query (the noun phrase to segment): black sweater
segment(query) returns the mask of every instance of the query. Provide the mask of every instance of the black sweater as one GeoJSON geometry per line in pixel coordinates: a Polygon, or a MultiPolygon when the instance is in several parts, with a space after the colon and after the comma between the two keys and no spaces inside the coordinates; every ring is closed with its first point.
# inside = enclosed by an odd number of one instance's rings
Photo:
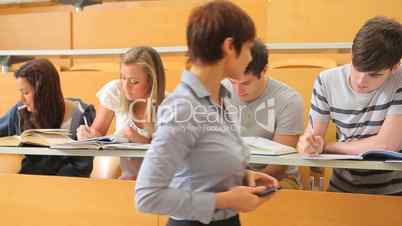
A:
{"type": "MultiPolygon", "coordinates": [[[[87,177],[91,174],[93,167],[93,157],[81,156],[58,156],[36,155],[26,155],[22,161],[21,168],[19,173],[25,174],[48,175],[68,176],[87,177]]],[[[20,123],[20,117],[18,107],[23,104],[18,103],[8,111],[4,116],[0,118],[0,137],[5,136],[19,135],[23,132],[20,123]]],[[[78,108],[73,112],[70,130],[72,140],[73,139],[77,139],[76,135],[76,131],[79,125],[83,124],[83,116],[85,115],[89,123],[92,123],[95,117],[95,110],[92,105],[88,105],[77,99],[70,99],[70,100],[79,102],[83,108],[83,112],[78,108]]]]}

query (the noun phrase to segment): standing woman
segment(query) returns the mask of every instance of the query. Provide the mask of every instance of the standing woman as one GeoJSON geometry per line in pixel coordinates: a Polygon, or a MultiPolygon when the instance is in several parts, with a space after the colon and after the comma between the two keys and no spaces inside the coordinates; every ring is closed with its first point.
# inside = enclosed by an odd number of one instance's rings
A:
{"type": "MultiPolygon", "coordinates": [[[[97,94],[100,104],[95,120],[90,129],[83,125],[78,128],[78,136],[80,140],[106,135],[115,116],[116,127],[115,136],[127,138],[130,142],[141,143],[150,143],[154,129],[155,113],[157,108],[164,98],[165,88],[165,74],[163,65],[160,57],[155,49],[148,47],[138,47],[128,50],[123,56],[121,62],[121,74],[120,79],[111,81],[104,86],[97,94]]],[[[119,179],[134,180],[136,177],[142,161],[137,158],[125,158],[121,157],[120,164],[122,174],[119,179]]]]}
{"type": "MultiPolygon", "coordinates": [[[[54,129],[58,128],[70,130],[73,139],[76,139],[76,132],[77,128],[82,122],[85,116],[91,123],[95,115],[95,111],[92,105],[87,105],[78,99],[64,99],[61,87],[59,75],[56,69],[52,63],[44,58],[30,61],[25,64],[15,72],[15,76],[18,89],[21,93],[21,101],[11,108],[7,114],[0,118],[0,136],[10,136],[20,134],[25,130],[32,129],[54,129]]],[[[33,155],[26,155],[22,161],[20,172],[18,173],[27,174],[70,176],[89,177],[93,166],[93,157],[79,156],[55,156],[33,155]]]]}
{"type": "Polygon", "coordinates": [[[170,215],[168,226],[206,225],[235,226],[240,225],[238,212],[254,211],[264,200],[256,195],[267,187],[278,186],[278,182],[272,177],[246,169],[249,153],[243,142],[233,121],[223,103],[222,99],[227,92],[220,84],[228,75],[235,79],[244,72],[251,59],[250,48],[255,37],[255,27],[253,21],[242,9],[227,1],[212,1],[195,9],[190,15],[187,26],[187,41],[189,58],[192,64],[191,69],[183,72],[181,82],[173,93],[165,99],[158,112],[158,124],[156,132],[139,173],[136,185],[136,206],[140,211],[170,215]]]}

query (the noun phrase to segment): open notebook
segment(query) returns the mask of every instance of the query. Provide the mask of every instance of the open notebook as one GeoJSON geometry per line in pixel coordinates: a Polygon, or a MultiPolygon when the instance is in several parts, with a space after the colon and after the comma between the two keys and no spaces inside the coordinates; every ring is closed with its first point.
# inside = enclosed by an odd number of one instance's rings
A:
{"type": "Polygon", "coordinates": [[[393,162],[397,162],[402,161],[402,153],[398,152],[383,150],[371,150],[362,153],[358,155],[336,154],[322,154],[310,156],[306,156],[308,155],[302,157],[303,159],[312,160],[367,160],[380,161],[393,162]]]}
{"type": "Polygon", "coordinates": [[[275,142],[271,140],[265,138],[259,137],[243,137],[244,142],[249,146],[251,154],[256,155],[264,155],[271,156],[284,155],[298,152],[295,148],[275,142]]]}
{"type": "Polygon", "coordinates": [[[92,149],[101,150],[110,149],[133,150],[145,150],[149,149],[150,145],[151,144],[129,143],[127,139],[123,138],[117,138],[113,136],[105,136],[99,137],[80,141],[73,141],[55,145],[53,145],[49,148],[58,149],[80,150],[85,149],[92,149]]]}
{"type": "Polygon", "coordinates": [[[0,138],[0,146],[7,146],[12,147],[21,146],[25,144],[29,145],[38,146],[49,146],[69,142],[73,141],[69,136],[69,131],[65,129],[29,129],[31,130],[26,130],[20,135],[9,136],[0,138]]]}

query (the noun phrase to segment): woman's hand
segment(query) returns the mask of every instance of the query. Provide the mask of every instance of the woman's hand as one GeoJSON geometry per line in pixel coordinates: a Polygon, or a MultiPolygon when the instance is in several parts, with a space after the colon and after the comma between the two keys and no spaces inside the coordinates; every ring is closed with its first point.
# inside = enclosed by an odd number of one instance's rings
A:
{"type": "Polygon", "coordinates": [[[136,143],[150,143],[150,139],[148,138],[146,138],[138,133],[138,132],[131,128],[131,127],[128,126],[124,128],[123,135],[126,138],[131,142],[136,143]]]}
{"type": "Polygon", "coordinates": [[[97,137],[99,136],[95,129],[91,129],[91,128],[85,125],[80,125],[77,129],[77,136],[78,140],[83,140],[91,138],[97,137]]]}
{"type": "Polygon", "coordinates": [[[259,193],[263,191],[267,188],[263,186],[254,187],[240,186],[236,186],[226,192],[217,193],[216,196],[216,205],[215,205],[217,209],[226,209],[228,208],[233,209],[239,212],[247,212],[255,210],[259,206],[265,201],[255,194],[259,193]]]}
{"type": "Polygon", "coordinates": [[[279,187],[279,183],[277,179],[265,173],[251,170],[247,170],[247,172],[245,176],[245,181],[247,186],[253,187],[260,186],[265,186],[266,188],[271,187],[279,187]]]}

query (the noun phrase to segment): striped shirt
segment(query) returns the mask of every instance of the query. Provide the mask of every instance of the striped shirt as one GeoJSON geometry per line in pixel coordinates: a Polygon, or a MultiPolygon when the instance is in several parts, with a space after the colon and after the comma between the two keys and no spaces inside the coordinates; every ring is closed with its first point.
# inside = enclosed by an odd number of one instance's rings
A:
{"type": "MultiPolygon", "coordinates": [[[[341,142],[361,139],[376,135],[379,131],[386,117],[393,115],[402,115],[402,69],[401,67],[390,75],[380,87],[369,93],[357,93],[350,87],[349,78],[351,65],[346,65],[324,71],[318,76],[315,82],[312,96],[310,114],[313,120],[324,122],[331,120],[335,123],[337,132],[337,140],[341,142]]],[[[402,172],[396,171],[362,170],[350,169],[334,169],[329,188],[330,191],[376,194],[393,194],[402,193],[402,172]]]]}

